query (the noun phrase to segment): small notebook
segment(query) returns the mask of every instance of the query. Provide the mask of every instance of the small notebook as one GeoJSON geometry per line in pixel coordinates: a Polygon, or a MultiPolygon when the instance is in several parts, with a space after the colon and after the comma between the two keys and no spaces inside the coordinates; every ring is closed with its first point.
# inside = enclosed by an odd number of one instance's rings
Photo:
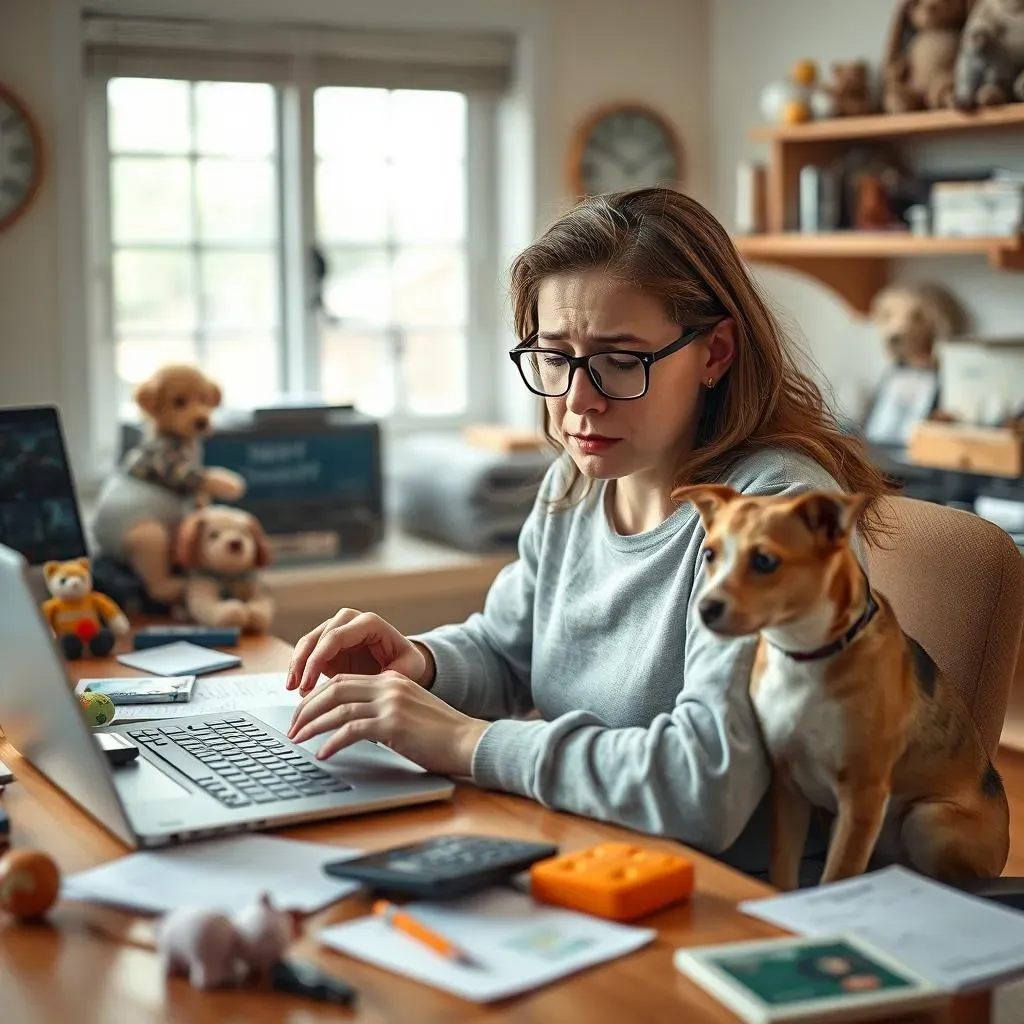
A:
{"type": "Polygon", "coordinates": [[[750,1024],[792,1024],[806,1022],[873,1020],[936,1008],[949,1001],[949,994],[882,951],[849,935],[767,939],[679,949],[673,954],[676,967],[750,1024]]]}
{"type": "Polygon", "coordinates": [[[184,640],[159,647],[118,655],[117,660],[122,664],[151,675],[170,676],[202,675],[241,665],[241,658],[237,655],[207,648],[184,640]]]}

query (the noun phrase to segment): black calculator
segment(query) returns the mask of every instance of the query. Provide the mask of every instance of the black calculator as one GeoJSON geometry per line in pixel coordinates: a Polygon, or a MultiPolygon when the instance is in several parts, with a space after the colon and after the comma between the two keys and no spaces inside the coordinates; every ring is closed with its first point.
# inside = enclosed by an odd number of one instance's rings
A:
{"type": "Polygon", "coordinates": [[[431,839],[351,859],[330,862],[323,867],[327,874],[364,884],[380,895],[392,895],[428,899],[448,899],[472,894],[490,886],[501,885],[536,862],[556,855],[559,849],[554,845],[478,835],[450,835],[431,839]]]}

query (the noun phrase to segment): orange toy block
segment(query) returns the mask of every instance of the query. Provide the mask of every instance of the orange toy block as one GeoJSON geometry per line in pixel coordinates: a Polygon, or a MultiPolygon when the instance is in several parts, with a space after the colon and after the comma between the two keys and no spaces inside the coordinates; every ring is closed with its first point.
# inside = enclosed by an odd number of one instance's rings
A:
{"type": "Polygon", "coordinates": [[[619,921],[633,920],[688,897],[693,892],[694,864],[685,857],[658,852],[627,843],[608,842],[580,851],[566,853],[534,864],[530,870],[531,894],[536,900],[619,921]]]}

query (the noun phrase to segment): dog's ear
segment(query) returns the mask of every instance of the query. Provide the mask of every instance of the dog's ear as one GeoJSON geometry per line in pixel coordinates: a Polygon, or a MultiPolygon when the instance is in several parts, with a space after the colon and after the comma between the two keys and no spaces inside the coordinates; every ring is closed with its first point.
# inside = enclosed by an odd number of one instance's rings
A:
{"type": "Polygon", "coordinates": [[[700,514],[705,529],[709,528],[715,516],[722,507],[740,495],[734,488],[725,485],[711,484],[702,484],[683,487],[672,492],[672,498],[681,504],[690,503],[694,504],[700,514]]]}
{"type": "Polygon", "coordinates": [[[176,538],[175,561],[182,569],[191,569],[197,566],[199,558],[199,548],[204,517],[203,511],[195,511],[186,516],[180,524],[176,538]]]}
{"type": "Polygon", "coordinates": [[[251,517],[249,526],[256,548],[256,566],[261,569],[270,563],[272,556],[271,548],[267,537],[260,522],[255,517],[251,517]]]}
{"type": "Polygon", "coordinates": [[[792,511],[800,517],[815,537],[829,544],[834,544],[846,540],[852,532],[868,501],[867,495],[856,493],[814,491],[801,496],[794,501],[792,511]]]}
{"type": "Polygon", "coordinates": [[[219,386],[214,382],[207,378],[205,384],[206,398],[207,404],[213,407],[219,407],[222,400],[222,392],[219,386]]]}

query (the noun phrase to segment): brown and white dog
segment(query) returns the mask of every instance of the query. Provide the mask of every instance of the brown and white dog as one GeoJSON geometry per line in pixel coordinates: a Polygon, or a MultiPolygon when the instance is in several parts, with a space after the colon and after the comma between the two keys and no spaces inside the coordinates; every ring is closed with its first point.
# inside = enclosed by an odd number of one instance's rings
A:
{"type": "Polygon", "coordinates": [[[866,499],[836,492],[814,492],[795,497],[749,497],[721,485],[697,485],[677,491],[675,498],[695,504],[705,527],[706,584],[698,596],[698,612],[705,627],[724,637],[760,635],[749,686],[752,702],[773,767],[770,879],[778,889],[795,889],[812,806],[837,814],[821,883],[863,874],[874,852],[884,861],[902,863],[921,873],[951,883],[999,876],[1007,860],[1009,843],[1008,804],[1000,776],[990,760],[964,703],[921,646],[904,634],[887,599],[872,589],[850,542],[866,499]]]}

